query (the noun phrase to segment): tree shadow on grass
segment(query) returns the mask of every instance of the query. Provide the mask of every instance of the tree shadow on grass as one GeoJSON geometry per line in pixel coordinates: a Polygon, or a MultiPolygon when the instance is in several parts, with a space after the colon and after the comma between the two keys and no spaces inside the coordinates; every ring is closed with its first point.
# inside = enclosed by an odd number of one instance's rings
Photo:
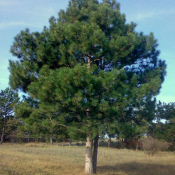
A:
{"type": "Polygon", "coordinates": [[[117,172],[123,173],[127,175],[174,175],[175,173],[175,166],[171,165],[152,164],[150,162],[150,164],[134,162],[130,162],[130,163],[121,164],[117,164],[113,166],[104,166],[98,167],[98,170],[97,170],[99,174],[105,173],[106,174],[112,175],[119,173],[117,172]]]}

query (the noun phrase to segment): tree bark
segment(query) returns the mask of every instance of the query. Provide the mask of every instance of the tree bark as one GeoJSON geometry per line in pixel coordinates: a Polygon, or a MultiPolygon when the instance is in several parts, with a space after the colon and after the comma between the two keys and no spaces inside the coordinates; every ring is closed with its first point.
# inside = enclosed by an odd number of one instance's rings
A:
{"type": "Polygon", "coordinates": [[[93,151],[93,173],[96,174],[97,172],[97,161],[98,147],[98,143],[99,135],[97,135],[94,140],[93,151]]]}
{"type": "Polygon", "coordinates": [[[92,174],[93,174],[93,163],[92,150],[93,144],[92,139],[88,136],[87,135],[86,142],[86,149],[85,164],[85,173],[92,174]]]}
{"type": "MultiPolygon", "coordinates": [[[[94,169],[93,169],[95,166],[95,170],[96,172],[97,156],[98,140],[97,141],[97,146],[94,147],[94,150],[93,147],[93,142],[92,138],[90,134],[87,134],[86,143],[86,149],[85,164],[85,173],[92,174],[94,173],[94,169]]],[[[91,64],[91,60],[90,56],[85,57],[87,58],[87,67],[90,71],[91,64]]],[[[87,123],[90,123],[88,122],[91,118],[89,114],[90,111],[89,107],[86,111],[87,119],[87,123]]],[[[88,124],[89,130],[91,130],[91,126],[89,125],[88,124]]],[[[95,145],[96,145],[96,141],[94,141],[95,145]]]]}

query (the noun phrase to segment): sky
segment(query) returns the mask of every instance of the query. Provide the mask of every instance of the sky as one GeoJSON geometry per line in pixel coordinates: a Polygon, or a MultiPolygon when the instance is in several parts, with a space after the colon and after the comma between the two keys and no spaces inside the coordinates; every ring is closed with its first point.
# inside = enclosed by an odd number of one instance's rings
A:
{"type": "MultiPolygon", "coordinates": [[[[175,102],[175,36],[175,0],[117,0],[121,5],[121,12],[126,15],[127,23],[133,22],[137,23],[136,31],[140,32],[141,30],[146,35],[153,31],[155,37],[158,41],[159,45],[158,48],[161,52],[159,58],[166,61],[167,67],[167,74],[159,95],[157,96],[157,100],[168,103],[171,102],[175,102]]],[[[48,21],[51,16],[58,17],[58,12],[62,9],[66,9],[68,5],[69,0],[4,0],[0,0],[0,90],[4,90],[5,88],[9,86],[9,69],[8,71],[9,60],[16,60],[10,52],[10,48],[13,42],[14,37],[22,30],[29,28],[31,32],[39,31],[40,32],[42,31],[44,26],[50,26],[48,21]]]]}

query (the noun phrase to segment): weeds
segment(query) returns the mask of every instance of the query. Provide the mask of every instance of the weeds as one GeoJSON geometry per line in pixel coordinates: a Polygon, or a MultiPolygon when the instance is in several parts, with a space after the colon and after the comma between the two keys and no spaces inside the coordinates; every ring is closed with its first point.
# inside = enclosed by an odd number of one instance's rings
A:
{"type": "Polygon", "coordinates": [[[162,141],[149,137],[151,138],[146,138],[142,139],[142,142],[143,148],[146,154],[150,155],[152,156],[156,154],[160,151],[164,151],[168,149],[169,145],[167,142],[162,141]]]}

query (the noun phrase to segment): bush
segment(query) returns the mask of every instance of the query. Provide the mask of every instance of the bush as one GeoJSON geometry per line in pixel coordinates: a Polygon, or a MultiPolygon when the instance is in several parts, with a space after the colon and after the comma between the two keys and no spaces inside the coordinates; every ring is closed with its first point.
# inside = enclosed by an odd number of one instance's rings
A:
{"type": "Polygon", "coordinates": [[[145,138],[141,140],[142,142],[143,148],[145,152],[146,153],[153,156],[154,155],[160,151],[164,151],[168,149],[169,145],[167,142],[162,141],[149,137],[151,138],[145,138]]]}
{"type": "Polygon", "coordinates": [[[171,143],[168,148],[169,151],[175,151],[175,143],[171,143]]]}

